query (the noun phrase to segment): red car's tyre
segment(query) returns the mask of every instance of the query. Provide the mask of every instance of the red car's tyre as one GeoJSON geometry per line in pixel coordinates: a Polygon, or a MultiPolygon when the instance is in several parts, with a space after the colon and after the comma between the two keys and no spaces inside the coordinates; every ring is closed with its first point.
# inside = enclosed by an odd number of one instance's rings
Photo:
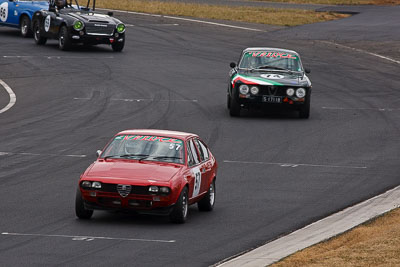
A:
{"type": "Polygon", "coordinates": [[[209,189],[205,196],[198,202],[198,209],[201,211],[212,211],[215,203],[216,192],[215,179],[214,179],[210,185],[209,189]]]}
{"type": "Polygon", "coordinates": [[[184,187],[171,213],[170,214],[170,218],[171,222],[178,223],[185,223],[186,219],[187,219],[188,207],[189,207],[188,202],[189,201],[188,196],[188,191],[187,187],[184,187]]]}
{"type": "Polygon", "coordinates": [[[81,192],[78,187],[78,189],[76,195],[75,206],[75,210],[76,216],[80,219],[89,219],[91,218],[93,214],[93,210],[89,210],[84,207],[84,203],[82,197],[81,192]]]}

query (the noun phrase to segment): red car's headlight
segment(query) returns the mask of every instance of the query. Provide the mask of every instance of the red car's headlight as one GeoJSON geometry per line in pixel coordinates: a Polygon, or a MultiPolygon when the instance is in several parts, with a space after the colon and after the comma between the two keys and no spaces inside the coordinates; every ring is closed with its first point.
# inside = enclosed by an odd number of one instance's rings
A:
{"type": "Polygon", "coordinates": [[[92,188],[97,189],[101,189],[102,187],[101,183],[99,182],[92,182],[88,181],[84,181],[82,182],[81,183],[81,187],[85,189],[90,189],[92,188]]]}

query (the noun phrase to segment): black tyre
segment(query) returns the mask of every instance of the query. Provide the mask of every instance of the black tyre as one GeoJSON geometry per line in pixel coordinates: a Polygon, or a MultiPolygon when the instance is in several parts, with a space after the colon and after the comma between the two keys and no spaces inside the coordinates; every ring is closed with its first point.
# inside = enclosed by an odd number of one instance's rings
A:
{"type": "Polygon", "coordinates": [[[239,117],[240,115],[241,107],[240,105],[234,98],[230,97],[230,116],[235,117],[239,117]]]}
{"type": "Polygon", "coordinates": [[[231,103],[231,99],[228,93],[227,98],[227,108],[230,109],[231,103]]]}
{"type": "Polygon", "coordinates": [[[94,211],[93,210],[89,210],[84,207],[84,204],[80,190],[79,191],[79,187],[76,194],[75,205],[75,210],[76,216],[80,219],[90,219],[92,216],[94,211]]]}
{"type": "Polygon", "coordinates": [[[39,45],[43,45],[47,42],[47,38],[41,36],[40,30],[40,26],[39,21],[35,21],[33,25],[34,25],[33,27],[34,39],[36,44],[39,45]]]}
{"type": "Polygon", "coordinates": [[[69,38],[68,29],[65,25],[61,27],[59,34],[59,49],[63,51],[67,51],[71,49],[72,45],[71,39],[69,38]]]}
{"type": "Polygon", "coordinates": [[[198,203],[198,207],[199,211],[212,211],[215,203],[216,192],[215,179],[214,179],[212,183],[210,185],[209,189],[207,193],[198,203]]]}
{"type": "Polygon", "coordinates": [[[308,119],[310,115],[310,101],[311,95],[309,95],[306,99],[306,100],[303,106],[300,108],[299,113],[299,117],[304,119],[308,119]]]}
{"type": "Polygon", "coordinates": [[[28,16],[24,15],[25,16],[22,16],[20,23],[20,31],[23,38],[24,36],[24,38],[32,36],[31,22],[28,16]]]}
{"type": "Polygon", "coordinates": [[[116,39],[115,42],[111,45],[114,52],[121,52],[123,50],[125,42],[125,38],[122,42],[118,42],[116,39]]]}
{"type": "Polygon", "coordinates": [[[182,191],[172,211],[169,216],[170,216],[170,221],[176,223],[185,223],[186,219],[187,219],[188,207],[189,207],[188,202],[188,191],[186,186],[182,191]]]}

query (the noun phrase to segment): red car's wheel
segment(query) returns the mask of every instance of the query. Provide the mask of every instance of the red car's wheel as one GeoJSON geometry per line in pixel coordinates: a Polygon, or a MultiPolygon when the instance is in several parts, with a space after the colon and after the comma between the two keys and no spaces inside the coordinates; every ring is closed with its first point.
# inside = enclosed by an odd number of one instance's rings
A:
{"type": "Polygon", "coordinates": [[[82,197],[81,192],[78,187],[78,189],[76,195],[75,206],[75,210],[76,216],[80,219],[89,219],[91,218],[93,214],[93,210],[89,210],[84,207],[84,205],[82,197]]]}
{"type": "Polygon", "coordinates": [[[170,214],[170,218],[171,222],[178,223],[185,223],[186,219],[187,219],[188,207],[188,192],[187,187],[184,187],[174,207],[174,208],[170,214]]]}
{"type": "Polygon", "coordinates": [[[209,189],[207,193],[198,203],[198,209],[201,211],[212,211],[215,203],[216,192],[215,179],[214,179],[212,183],[210,185],[209,189]]]}

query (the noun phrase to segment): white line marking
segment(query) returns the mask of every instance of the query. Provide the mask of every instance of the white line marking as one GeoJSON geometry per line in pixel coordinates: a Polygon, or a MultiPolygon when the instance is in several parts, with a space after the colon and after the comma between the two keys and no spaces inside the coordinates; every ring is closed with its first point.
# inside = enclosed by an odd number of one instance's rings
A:
{"type": "Polygon", "coordinates": [[[192,22],[206,24],[216,26],[232,28],[251,31],[263,32],[263,30],[245,27],[230,25],[228,24],[218,23],[206,21],[196,19],[192,19],[179,17],[160,15],[152,14],[137,12],[129,11],[117,10],[109,9],[105,9],[97,8],[100,10],[112,11],[124,13],[139,15],[156,17],[160,17],[177,20],[192,22]]]}
{"type": "Polygon", "coordinates": [[[158,17],[162,17],[162,15],[153,14],[137,12],[131,11],[119,10],[109,9],[97,8],[97,10],[113,11],[123,13],[134,14],[148,16],[158,17]]]}
{"type": "Polygon", "coordinates": [[[155,23],[153,24],[141,24],[136,26],[179,26],[179,24],[175,23],[155,23]]]}
{"type": "Polygon", "coordinates": [[[333,165],[314,164],[294,163],[287,163],[267,162],[259,162],[241,161],[237,161],[225,160],[222,162],[227,163],[246,164],[250,164],[269,165],[277,165],[283,167],[292,167],[292,168],[300,166],[311,167],[316,167],[335,168],[340,168],[359,169],[365,169],[368,167],[364,166],[353,166],[333,165]]]}
{"type": "Polygon", "coordinates": [[[9,95],[10,100],[6,107],[0,110],[0,114],[5,112],[11,108],[11,107],[15,105],[16,101],[16,96],[12,89],[2,80],[0,78],[0,84],[2,85],[9,95]]]}
{"type": "MultiPolygon", "coordinates": [[[[183,100],[175,99],[162,99],[158,100],[152,99],[142,99],[136,98],[138,99],[109,99],[112,101],[117,101],[130,102],[134,102],[151,101],[168,102],[198,102],[198,100],[194,99],[192,100],[188,99],[190,100],[181,99],[183,100]]],[[[74,98],[74,100],[91,100],[91,98],[74,98]]]]}
{"type": "Polygon", "coordinates": [[[9,155],[18,155],[35,156],[55,156],[66,157],[70,157],[83,158],[88,156],[86,155],[76,155],[72,154],[68,155],[52,154],[44,154],[36,153],[22,152],[18,153],[8,152],[0,152],[0,156],[9,155]]]}
{"type": "Polygon", "coordinates": [[[193,22],[205,24],[209,24],[209,25],[225,27],[239,29],[253,31],[262,32],[263,30],[256,29],[252,28],[237,26],[227,24],[217,23],[206,21],[205,21],[194,19],[183,18],[170,16],[164,16],[162,17],[172,19],[179,20],[193,22]]]}
{"type": "Polygon", "coordinates": [[[355,205],[347,208],[332,215],[322,219],[294,232],[270,242],[260,247],[228,261],[216,264],[216,266],[232,267],[241,266],[246,267],[267,266],[284,258],[298,251],[343,233],[351,229],[376,217],[394,209],[400,206],[400,186],[399,186],[382,194],[355,205]]]}
{"type": "Polygon", "coordinates": [[[39,58],[56,59],[99,59],[97,58],[106,59],[111,59],[115,58],[113,56],[93,57],[72,56],[22,56],[16,55],[18,56],[12,55],[14,56],[8,56],[6,55],[1,57],[6,58],[39,58]]]}
{"type": "Polygon", "coordinates": [[[111,101],[121,101],[130,102],[137,101],[135,102],[146,101],[151,101],[168,102],[198,102],[198,100],[188,100],[182,99],[184,100],[168,99],[162,99],[158,100],[152,99],[111,99],[111,101]]]}
{"type": "Polygon", "coordinates": [[[177,241],[175,240],[166,240],[150,239],[146,239],[126,238],[106,237],[87,236],[83,236],[63,235],[55,235],[39,234],[19,233],[15,233],[3,232],[2,235],[23,236],[27,236],[48,237],[53,237],[70,238],[75,241],[91,241],[96,239],[103,240],[109,240],[130,241],[135,241],[148,242],[169,243],[174,243],[177,241]]]}
{"type": "Polygon", "coordinates": [[[366,51],[366,50],[359,49],[343,45],[328,41],[320,41],[320,42],[329,44],[344,48],[350,49],[355,51],[368,54],[373,56],[378,57],[382,59],[390,61],[394,63],[400,64],[400,61],[395,60],[391,58],[374,53],[366,51]]]}
{"type": "Polygon", "coordinates": [[[399,108],[351,108],[335,107],[322,107],[322,109],[337,110],[367,110],[384,111],[396,111],[400,110],[399,108]]]}

